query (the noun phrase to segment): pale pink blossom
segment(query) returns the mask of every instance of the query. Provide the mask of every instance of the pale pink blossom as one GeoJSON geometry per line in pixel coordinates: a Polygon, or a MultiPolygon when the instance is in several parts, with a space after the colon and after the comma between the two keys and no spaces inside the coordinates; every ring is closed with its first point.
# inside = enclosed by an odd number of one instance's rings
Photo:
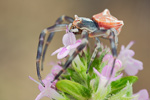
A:
{"type": "Polygon", "coordinates": [[[50,64],[53,66],[51,70],[51,72],[55,77],[59,72],[60,70],[61,72],[62,68],[60,65],[53,63],[50,64]]]}
{"type": "MultiPolygon", "coordinates": [[[[114,69],[112,77],[110,79],[110,74],[112,67],[107,65],[102,69],[102,72],[101,73],[99,72],[94,68],[93,69],[95,73],[99,76],[99,81],[98,88],[95,94],[96,95],[101,95],[101,96],[105,95],[107,91],[107,87],[111,82],[121,78],[123,74],[121,74],[115,77],[116,71],[115,69],[114,69]]],[[[90,83],[91,86],[94,81],[93,79],[90,83]]],[[[94,95],[93,97],[95,97],[94,95]]]]}
{"type": "Polygon", "coordinates": [[[136,100],[150,100],[149,97],[148,91],[145,89],[140,90],[138,93],[137,93],[132,96],[138,95],[138,99],[136,100]]]}
{"type": "Polygon", "coordinates": [[[63,36],[63,40],[62,41],[64,45],[64,47],[62,47],[53,52],[51,55],[53,55],[57,54],[57,58],[60,59],[61,59],[67,56],[70,52],[72,50],[79,46],[81,44],[81,40],[76,40],[76,39],[75,35],[71,32],[70,33],[67,27],[66,32],[67,33],[63,36]]]}
{"type": "Polygon", "coordinates": [[[125,69],[124,69],[127,74],[130,75],[135,75],[139,72],[138,71],[143,69],[143,63],[140,61],[133,58],[133,57],[135,53],[134,51],[129,48],[135,43],[132,41],[127,45],[127,47],[124,46],[124,44],[121,48],[120,54],[118,55],[118,59],[121,60],[122,64],[125,69]]]}
{"type": "MultiPolygon", "coordinates": [[[[102,62],[106,63],[108,66],[113,66],[113,63],[114,59],[112,55],[110,54],[106,54],[104,57],[102,62]]],[[[115,66],[115,70],[118,71],[119,71],[119,70],[122,66],[122,62],[118,59],[116,59],[115,66]]]]}
{"type": "Polygon", "coordinates": [[[117,67],[117,70],[115,65],[115,67],[111,78],[110,78],[110,74],[111,72],[112,66],[110,66],[106,65],[102,70],[101,74],[100,72],[99,72],[94,68],[93,67],[94,72],[98,75],[100,79],[99,78],[100,83],[99,81],[99,87],[105,87],[106,83],[107,81],[108,83],[109,78],[110,80],[109,83],[111,83],[111,82],[121,78],[123,74],[121,73],[120,75],[116,76],[115,76],[118,69],[117,67]]]}
{"type": "Polygon", "coordinates": [[[53,98],[54,99],[58,99],[56,100],[62,99],[60,100],[65,100],[65,98],[57,92],[55,88],[55,85],[57,81],[56,79],[52,84],[51,82],[54,78],[55,77],[51,74],[48,74],[45,79],[42,80],[45,85],[45,87],[44,87],[38,82],[36,80],[29,76],[29,78],[38,84],[39,84],[39,89],[41,92],[36,98],[35,100],[39,100],[44,97],[47,97],[51,99],[53,98]]]}

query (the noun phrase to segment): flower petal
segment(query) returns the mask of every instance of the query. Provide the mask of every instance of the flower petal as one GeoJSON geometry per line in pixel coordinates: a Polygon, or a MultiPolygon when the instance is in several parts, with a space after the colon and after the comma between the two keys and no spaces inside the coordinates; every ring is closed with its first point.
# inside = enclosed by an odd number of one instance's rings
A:
{"type": "Polygon", "coordinates": [[[52,98],[57,100],[62,99],[60,100],[65,100],[65,98],[59,94],[56,90],[49,87],[49,88],[44,89],[36,98],[35,100],[39,100],[44,97],[46,96],[47,97],[51,99],[52,99],[52,98]]]}
{"type": "Polygon", "coordinates": [[[56,100],[67,100],[55,90],[54,89],[50,89],[50,93],[49,93],[51,97],[52,98],[56,100]]]}
{"type": "Polygon", "coordinates": [[[48,74],[44,80],[42,80],[45,85],[45,87],[44,87],[38,82],[31,77],[29,76],[30,79],[34,81],[38,84],[39,84],[39,89],[41,92],[36,98],[35,100],[39,100],[44,97],[46,96],[47,97],[51,99],[52,99],[52,98],[57,100],[62,99],[60,100],[64,100],[66,99],[55,90],[55,86],[57,81],[56,79],[52,84],[51,82],[54,78],[54,77],[51,73],[49,74],[48,74]]]}
{"type": "Polygon", "coordinates": [[[47,88],[51,87],[53,85],[54,84],[50,82],[54,79],[54,77],[51,73],[47,75],[45,79],[42,80],[45,85],[45,87],[44,87],[41,85],[38,86],[39,90],[42,91],[47,88]]]}
{"type": "Polygon", "coordinates": [[[93,67],[94,72],[100,77],[104,77],[99,73],[101,72],[99,72],[93,67]]]}
{"type": "Polygon", "coordinates": [[[139,72],[138,71],[143,69],[143,63],[140,61],[136,60],[132,58],[128,58],[129,61],[126,61],[125,65],[126,69],[125,67],[125,72],[129,75],[135,75],[139,72]]]}
{"type": "Polygon", "coordinates": [[[60,52],[63,48],[64,47],[62,47],[58,49],[51,54],[51,56],[52,56],[60,52]]]}
{"type": "Polygon", "coordinates": [[[116,59],[115,66],[115,70],[118,71],[119,71],[119,70],[122,66],[122,62],[118,59],[116,59]]]}
{"type": "Polygon", "coordinates": [[[56,76],[58,73],[62,68],[61,66],[57,65],[56,65],[52,67],[51,71],[54,76],[56,76]]]}
{"type": "MultiPolygon", "coordinates": [[[[40,91],[44,90],[44,88],[41,84],[41,83],[37,81],[30,76],[29,77],[30,79],[39,85],[40,86],[38,86],[40,91]]],[[[45,84],[45,81],[42,80],[44,84],[45,84]]]]}
{"type": "MultiPolygon", "coordinates": [[[[106,65],[103,69],[101,73],[101,74],[107,78],[108,79],[109,79],[112,67],[113,66],[106,65]]],[[[115,77],[116,70],[114,69],[112,76],[112,78],[115,77]]]]}
{"type": "Polygon", "coordinates": [[[47,97],[51,98],[49,92],[50,92],[50,88],[45,90],[44,90],[37,96],[35,100],[39,100],[44,97],[46,96],[47,97]]]}
{"type": "Polygon", "coordinates": [[[49,84],[48,84],[46,80],[42,80],[42,81],[45,85],[45,87],[44,87],[41,85],[38,86],[38,87],[41,92],[46,88],[47,88],[49,84]]]}
{"type": "Polygon", "coordinates": [[[76,38],[74,34],[70,32],[66,33],[63,37],[63,40],[62,41],[65,47],[73,44],[76,42],[76,38]]]}
{"type": "Polygon", "coordinates": [[[149,95],[147,90],[145,89],[140,90],[138,93],[134,94],[135,95],[139,95],[138,100],[149,100],[149,95]]]}
{"type": "Polygon", "coordinates": [[[115,81],[119,79],[123,76],[123,73],[122,73],[116,77],[112,78],[111,81],[115,81]]]}
{"type": "Polygon", "coordinates": [[[40,82],[37,81],[30,76],[29,77],[30,79],[39,85],[41,85],[42,86],[40,82]]]}
{"type": "Polygon", "coordinates": [[[82,41],[81,40],[77,40],[75,44],[70,45],[70,49],[73,49],[77,47],[81,44],[82,41]]]}
{"type": "Polygon", "coordinates": [[[124,50],[125,48],[125,46],[123,44],[121,47],[121,50],[124,50]]]}
{"type": "Polygon", "coordinates": [[[129,63],[125,69],[125,71],[127,74],[133,76],[131,75],[136,75],[137,74],[139,69],[138,70],[137,66],[133,66],[130,64],[129,63]]]}
{"type": "Polygon", "coordinates": [[[134,56],[135,52],[132,50],[126,49],[128,50],[125,49],[123,50],[121,50],[119,56],[118,54],[118,58],[120,58],[124,56],[132,56],[130,57],[134,56]]]}
{"type": "Polygon", "coordinates": [[[65,57],[69,54],[70,50],[70,48],[66,48],[64,47],[57,55],[57,59],[61,59],[65,57]]]}
{"type": "Polygon", "coordinates": [[[130,49],[130,47],[136,42],[132,41],[127,45],[126,49],[130,49]]]}
{"type": "Polygon", "coordinates": [[[132,62],[134,62],[134,66],[136,66],[138,70],[143,70],[143,63],[141,61],[134,59],[132,59],[132,62]]]}
{"type": "Polygon", "coordinates": [[[106,54],[103,59],[103,62],[108,61],[114,57],[110,54],[106,54]]]}
{"type": "Polygon", "coordinates": [[[136,75],[138,72],[138,70],[142,70],[143,68],[143,63],[140,61],[133,58],[133,57],[135,53],[132,49],[131,51],[130,48],[134,43],[134,41],[132,41],[127,45],[126,49],[123,45],[122,47],[119,56],[118,54],[118,59],[121,60],[122,63],[125,68],[125,72],[129,75],[136,75]]]}

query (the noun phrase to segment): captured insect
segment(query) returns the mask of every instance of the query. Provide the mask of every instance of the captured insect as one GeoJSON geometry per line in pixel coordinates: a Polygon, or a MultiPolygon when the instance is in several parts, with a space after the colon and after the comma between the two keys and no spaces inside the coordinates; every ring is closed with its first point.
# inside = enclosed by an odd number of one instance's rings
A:
{"type": "Polygon", "coordinates": [[[74,33],[75,34],[81,34],[81,38],[82,40],[81,44],[77,47],[73,54],[68,58],[64,65],[62,70],[57,74],[52,82],[58,78],[69,66],[73,60],[79,53],[79,52],[83,50],[83,49],[88,43],[88,38],[95,38],[97,44],[95,49],[92,55],[90,62],[88,66],[87,73],[88,73],[90,66],[95,58],[101,45],[100,46],[100,41],[99,37],[101,37],[110,41],[111,47],[111,51],[114,59],[111,70],[110,77],[111,78],[114,68],[116,59],[117,57],[117,52],[118,36],[120,32],[122,27],[124,24],[122,20],[118,20],[118,19],[111,15],[108,9],[105,9],[103,12],[92,16],[92,18],[79,17],[76,15],[75,14],[75,19],[72,18],[64,15],[58,18],[53,26],[47,28],[42,31],[39,37],[39,41],[37,53],[36,62],[37,75],[40,82],[43,86],[45,86],[42,80],[40,72],[40,67],[41,65],[41,70],[43,70],[43,64],[47,48],[53,37],[55,32],[61,31],[65,31],[66,29],[66,25],[69,25],[69,31],[74,33]],[[45,47],[43,48],[45,37],[47,34],[48,36],[46,44],[45,42],[45,47]],[[68,22],[68,24],[62,24],[63,20],[64,21],[68,22]]]}

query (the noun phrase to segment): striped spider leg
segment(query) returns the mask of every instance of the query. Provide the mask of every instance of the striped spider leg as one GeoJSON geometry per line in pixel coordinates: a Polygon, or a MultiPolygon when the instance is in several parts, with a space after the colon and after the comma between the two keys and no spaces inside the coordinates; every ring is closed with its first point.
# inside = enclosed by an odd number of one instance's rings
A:
{"type": "MultiPolygon", "coordinates": [[[[109,39],[111,47],[111,51],[114,59],[112,66],[111,72],[109,76],[109,78],[105,86],[107,86],[109,82],[110,81],[114,70],[115,64],[117,57],[117,52],[118,38],[116,34],[117,34],[117,33],[116,29],[112,28],[110,29],[104,30],[106,29],[102,30],[98,30],[90,34],[89,37],[101,37],[105,39],[109,39]]],[[[96,51],[97,48],[99,49],[100,44],[99,46],[100,41],[98,41],[97,44],[97,46],[95,49],[90,62],[87,70],[88,73],[89,68],[95,57],[97,53],[97,49],[96,51]]]]}
{"type": "Polygon", "coordinates": [[[90,61],[90,62],[87,69],[86,73],[88,73],[89,70],[91,65],[95,58],[100,48],[100,44],[101,46],[100,41],[98,37],[95,37],[96,41],[96,48],[95,48],[91,58],[90,61]]]}
{"type": "Polygon", "coordinates": [[[60,24],[64,21],[71,22],[73,22],[74,19],[70,17],[66,16],[62,15],[64,16],[61,16],[61,17],[57,19],[56,23],[52,26],[47,28],[42,31],[39,37],[39,41],[37,53],[36,59],[36,63],[37,75],[39,80],[43,87],[44,86],[45,86],[43,82],[42,81],[41,75],[40,72],[40,65],[41,55],[42,57],[42,62],[41,67],[42,65],[41,70],[43,70],[43,63],[45,56],[45,55],[48,45],[51,41],[54,35],[54,32],[63,31],[67,30],[66,29],[66,25],[69,25],[67,24],[60,24]],[[47,39],[47,41],[44,48],[44,52],[43,50],[43,46],[45,38],[45,37],[48,33],[49,35],[47,39]],[[43,51],[43,55],[42,53],[43,51]]]}

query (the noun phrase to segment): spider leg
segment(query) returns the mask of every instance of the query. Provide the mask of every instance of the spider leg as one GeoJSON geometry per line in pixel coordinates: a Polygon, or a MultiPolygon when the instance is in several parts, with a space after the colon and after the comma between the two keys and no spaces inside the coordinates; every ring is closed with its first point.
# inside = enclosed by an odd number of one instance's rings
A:
{"type": "Polygon", "coordinates": [[[105,83],[105,87],[108,85],[112,77],[113,72],[114,70],[115,64],[117,57],[117,47],[116,43],[118,43],[118,40],[114,40],[116,39],[116,35],[114,34],[117,32],[113,27],[111,30],[110,28],[110,33],[109,38],[108,36],[111,46],[111,50],[114,60],[113,62],[111,71],[109,75],[109,78],[106,84],[105,83]]]}
{"type": "Polygon", "coordinates": [[[100,37],[104,38],[108,36],[109,33],[110,35],[110,30],[106,30],[104,29],[102,30],[97,30],[89,34],[90,39],[91,38],[96,37],[100,37]]]}
{"type": "Polygon", "coordinates": [[[43,64],[45,56],[46,51],[48,47],[48,46],[50,43],[54,35],[54,32],[50,33],[45,44],[44,50],[42,55],[41,68],[42,72],[43,70],[43,64]]]}
{"type": "Polygon", "coordinates": [[[52,82],[54,82],[57,78],[58,80],[58,78],[69,66],[74,59],[77,55],[78,54],[80,54],[78,53],[84,49],[84,48],[88,43],[88,32],[85,30],[83,30],[81,36],[82,34],[82,43],[78,46],[74,52],[68,59],[64,65],[62,70],[56,75],[52,82]]]}
{"type": "Polygon", "coordinates": [[[109,83],[111,79],[114,69],[117,56],[117,48],[116,43],[117,43],[115,39],[115,32],[118,32],[114,29],[110,29],[110,34],[109,38],[111,46],[111,50],[114,60],[113,61],[112,68],[110,73],[109,78],[105,86],[107,86],[109,83]]]}
{"type": "MultiPolygon", "coordinates": [[[[43,70],[43,64],[45,57],[45,56],[48,46],[50,43],[54,35],[54,32],[50,33],[47,39],[47,42],[46,42],[42,56],[41,67],[42,72],[43,70]]],[[[55,25],[60,24],[64,21],[66,21],[70,23],[72,23],[74,19],[68,16],[63,15],[63,16],[60,17],[56,20],[55,25]]]]}
{"type": "Polygon", "coordinates": [[[68,24],[57,24],[59,25],[54,25],[43,30],[40,35],[39,37],[39,41],[37,53],[36,60],[36,66],[38,79],[39,79],[41,84],[44,86],[45,86],[43,82],[42,81],[40,73],[40,66],[39,68],[40,64],[40,61],[43,48],[43,46],[46,34],[51,33],[58,31],[65,31],[66,29],[66,25],[68,24]]]}
{"type": "Polygon", "coordinates": [[[87,69],[86,73],[88,73],[89,70],[91,65],[97,54],[99,49],[100,49],[100,41],[98,37],[95,38],[97,43],[95,44],[97,44],[95,49],[90,60],[90,62],[87,69]]]}
{"type": "Polygon", "coordinates": [[[109,39],[111,46],[111,50],[114,60],[112,66],[111,72],[110,73],[109,78],[105,86],[107,86],[109,82],[111,79],[114,69],[117,56],[117,50],[118,38],[116,34],[117,33],[116,29],[112,28],[111,29],[105,30],[106,29],[102,30],[98,30],[90,34],[89,33],[89,37],[100,37],[104,38],[109,39]]]}

